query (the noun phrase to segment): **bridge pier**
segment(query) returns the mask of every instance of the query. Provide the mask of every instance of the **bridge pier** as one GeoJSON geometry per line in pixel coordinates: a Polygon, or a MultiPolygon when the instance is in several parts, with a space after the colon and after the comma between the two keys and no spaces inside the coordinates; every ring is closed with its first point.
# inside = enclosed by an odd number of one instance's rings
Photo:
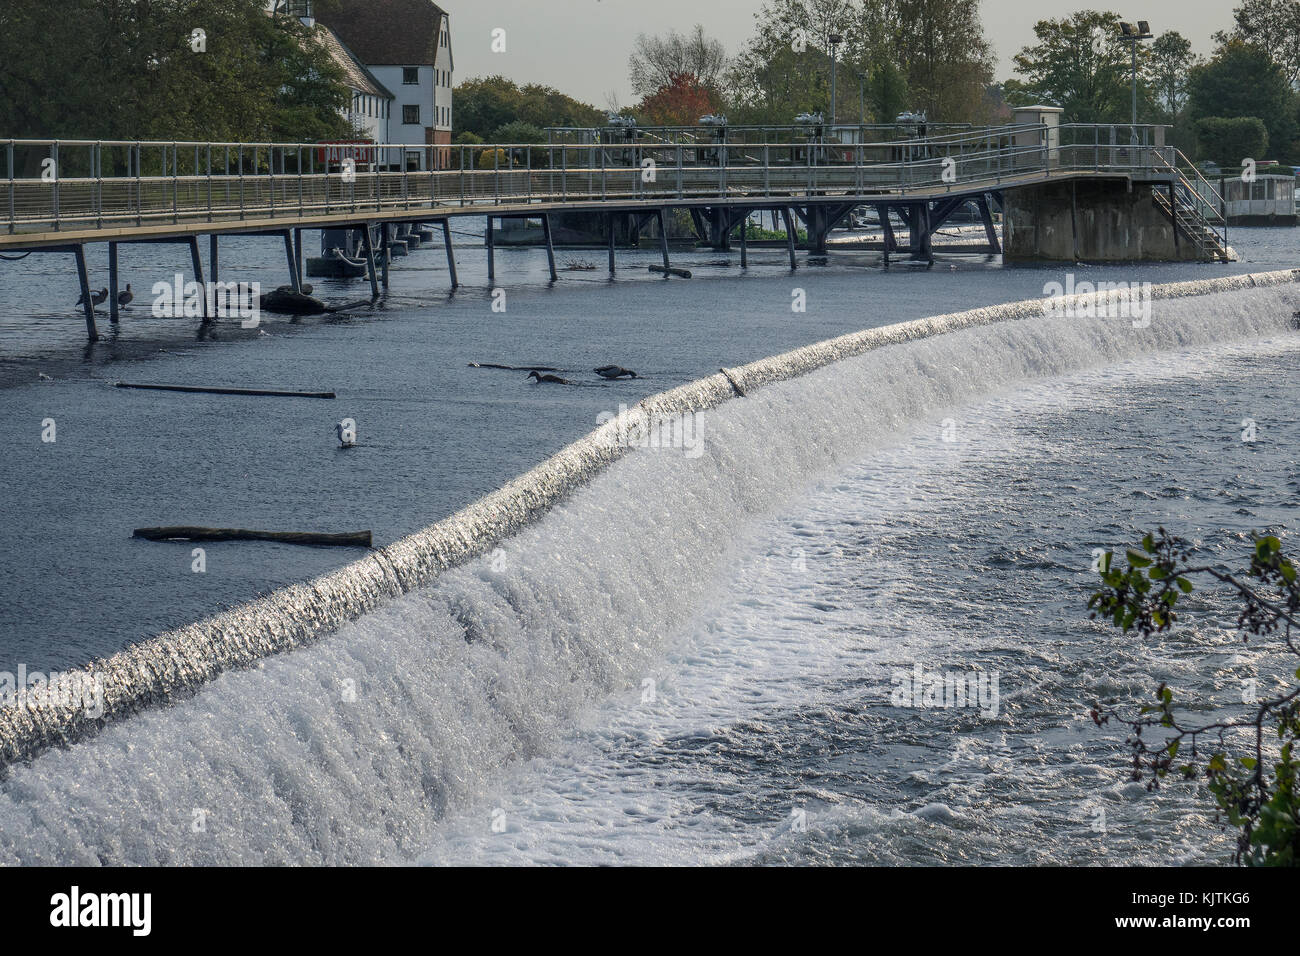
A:
{"type": "Polygon", "coordinates": [[[452,290],[458,289],[459,285],[449,219],[445,217],[442,221],[442,227],[447,260],[451,283],[452,290]]]}
{"type": "Polygon", "coordinates": [[[611,213],[606,215],[607,225],[608,263],[608,271],[611,276],[615,274],[615,225],[614,214],[611,213]]]}
{"type": "Polygon", "coordinates": [[[380,226],[380,235],[382,267],[382,285],[385,292],[389,291],[390,283],[391,251],[390,238],[391,224],[385,220],[380,226]]]}
{"type": "Polygon", "coordinates": [[[115,324],[119,322],[119,305],[118,301],[119,291],[118,254],[117,242],[109,241],[108,246],[109,270],[109,291],[110,321],[115,324]]]}
{"type": "Polygon", "coordinates": [[[781,211],[787,234],[787,244],[790,263],[790,267],[792,272],[797,270],[797,264],[795,248],[795,230],[793,217],[789,207],[781,207],[781,211]]]}
{"type": "Polygon", "coordinates": [[[555,261],[554,248],[552,239],[551,224],[549,213],[541,216],[551,281],[556,282],[558,278],[555,261]]]}
{"type": "Polygon", "coordinates": [[[94,306],[92,302],[83,244],[78,244],[70,248],[75,258],[85,317],[88,339],[92,343],[99,340],[94,314],[94,306]]]}
{"type": "Polygon", "coordinates": [[[368,275],[372,292],[372,300],[378,299],[380,295],[374,246],[369,223],[363,223],[359,225],[362,233],[362,241],[368,269],[368,275]]]}
{"type": "Polygon", "coordinates": [[[220,281],[219,276],[219,234],[213,232],[209,237],[209,272],[213,283],[220,281]]]}
{"type": "Polygon", "coordinates": [[[1062,183],[1045,183],[1004,190],[1005,262],[1059,261],[1102,262],[1160,261],[1208,261],[1211,257],[1189,234],[1178,235],[1179,228],[1168,213],[1165,183],[1131,183],[1123,178],[1062,183]]]}

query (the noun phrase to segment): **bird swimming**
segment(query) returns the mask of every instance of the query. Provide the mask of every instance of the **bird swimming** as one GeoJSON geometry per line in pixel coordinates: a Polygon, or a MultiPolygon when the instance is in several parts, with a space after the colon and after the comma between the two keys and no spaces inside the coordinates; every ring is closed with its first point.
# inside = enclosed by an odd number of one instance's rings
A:
{"type": "MultiPolygon", "coordinates": [[[[93,293],[91,297],[91,303],[93,307],[101,304],[107,300],[109,293],[108,287],[104,287],[97,293],[93,293]]],[[[77,299],[77,305],[83,305],[85,297],[84,294],[77,299]]]]}
{"type": "Polygon", "coordinates": [[[134,297],[130,283],[128,283],[125,290],[125,291],[118,293],[118,303],[119,307],[126,307],[133,301],[134,297]]]}
{"type": "Polygon", "coordinates": [[[356,438],[355,423],[348,419],[337,422],[335,428],[341,449],[355,447],[356,443],[356,438]]]}
{"type": "Polygon", "coordinates": [[[637,372],[615,365],[608,365],[594,369],[595,373],[607,379],[614,380],[623,377],[637,378],[637,372]]]}
{"type": "Polygon", "coordinates": [[[53,381],[52,377],[42,372],[38,372],[38,381],[49,382],[53,381]]]}
{"type": "Polygon", "coordinates": [[[529,379],[536,379],[537,383],[573,384],[571,381],[555,375],[549,374],[541,374],[534,371],[529,374],[529,379]]]}

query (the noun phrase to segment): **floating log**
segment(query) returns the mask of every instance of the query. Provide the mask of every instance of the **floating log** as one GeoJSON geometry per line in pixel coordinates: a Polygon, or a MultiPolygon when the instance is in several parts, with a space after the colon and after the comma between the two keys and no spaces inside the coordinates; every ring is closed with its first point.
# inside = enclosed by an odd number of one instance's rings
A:
{"type": "Polygon", "coordinates": [[[673,267],[665,267],[661,265],[648,265],[648,271],[658,273],[676,276],[682,278],[689,279],[693,276],[690,271],[673,267]]]}
{"type": "Polygon", "coordinates": [[[226,387],[191,386],[181,385],[131,383],[118,381],[113,384],[116,388],[173,391],[179,392],[249,396],[316,398],[323,399],[336,399],[336,394],[332,391],[317,392],[309,391],[296,391],[226,387]]]}
{"type": "Polygon", "coordinates": [[[244,540],[267,541],[301,545],[358,547],[370,548],[372,544],[372,531],[334,533],[290,532],[213,528],[186,526],[136,528],[131,536],[154,541],[179,540],[208,542],[244,540]]]}
{"type": "Polygon", "coordinates": [[[469,362],[467,367],[505,370],[522,371],[556,372],[561,370],[555,367],[537,366],[516,366],[501,364],[469,362]]]}

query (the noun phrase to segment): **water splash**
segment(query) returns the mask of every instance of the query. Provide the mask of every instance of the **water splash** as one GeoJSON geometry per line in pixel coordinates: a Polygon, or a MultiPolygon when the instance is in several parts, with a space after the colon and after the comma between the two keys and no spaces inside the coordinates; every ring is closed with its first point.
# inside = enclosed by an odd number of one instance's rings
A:
{"type": "Polygon", "coordinates": [[[776,506],[825,469],[852,460],[905,423],[1012,382],[1110,362],[1139,353],[1277,333],[1289,328],[1288,272],[1155,288],[1161,303],[1151,328],[1139,331],[1118,320],[1047,320],[1037,300],[855,333],[728,371],[749,398],[735,403],[731,381],[722,373],[644,400],[622,425],[643,432],[668,415],[707,410],[705,455],[627,454],[613,421],[466,510],[338,571],[147,642],[90,667],[106,688],[103,718],[41,700],[0,712],[4,759],[11,763],[0,796],[0,859],[15,862],[374,862],[410,856],[447,805],[468,799],[489,776],[512,761],[539,753],[583,704],[635,682],[672,633],[710,593],[710,581],[739,525],[776,506]],[[271,657],[332,631],[335,637],[295,654],[271,657]],[[52,744],[71,742],[97,729],[98,737],[33,758],[52,744]],[[478,557],[496,546],[504,557],[503,570],[478,557]]]}

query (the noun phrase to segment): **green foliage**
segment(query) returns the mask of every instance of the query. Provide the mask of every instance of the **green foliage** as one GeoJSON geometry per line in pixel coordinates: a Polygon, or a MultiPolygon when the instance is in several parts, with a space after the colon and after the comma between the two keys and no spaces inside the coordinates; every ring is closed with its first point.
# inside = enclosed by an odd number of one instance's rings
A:
{"type": "Polygon", "coordinates": [[[1209,117],[1259,117],[1268,129],[1269,143],[1277,155],[1273,157],[1285,161],[1290,159],[1297,132],[1296,95],[1289,85],[1283,70],[1262,48],[1250,46],[1238,40],[1231,40],[1217,51],[1210,62],[1193,70],[1189,84],[1189,111],[1194,119],[1209,117]]]}
{"type": "Polygon", "coordinates": [[[1188,95],[1188,86],[1191,70],[1199,64],[1199,58],[1192,51],[1191,42],[1176,31],[1168,31],[1155,39],[1151,46],[1151,54],[1149,58],[1149,80],[1152,96],[1162,122],[1173,123],[1186,106],[1188,95]]]}
{"type": "MultiPolygon", "coordinates": [[[[1049,102],[1064,109],[1064,122],[1083,123],[1118,123],[1131,119],[1132,50],[1130,44],[1120,40],[1120,16],[1114,13],[1084,10],[1062,19],[1038,21],[1034,28],[1038,43],[1022,49],[1014,59],[1016,70],[1025,80],[1008,82],[1004,90],[1009,103],[1020,106],[1049,102]]],[[[1139,43],[1139,116],[1149,116],[1152,108],[1149,91],[1141,76],[1151,55],[1149,48],[1139,43]]]]}
{"type": "Polygon", "coordinates": [[[925,110],[933,121],[977,121],[984,111],[984,89],[992,79],[992,55],[980,22],[977,0],[768,0],[755,16],[756,33],[737,56],[724,82],[729,114],[734,122],[788,124],[800,111],[829,112],[832,33],[844,37],[837,51],[838,119],[842,122],[857,120],[860,76],[873,77],[887,64],[903,81],[873,107],[876,120],[892,121],[902,107],[925,110]],[[793,41],[801,36],[807,43],[797,50],[793,41]],[[903,107],[897,105],[904,94],[909,97],[903,107]]]}
{"type": "Polygon", "coordinates": [[[267,16],[261,0],[66,0],[57,5],[57,35],[51,23],[51,6],[43,0],[6,0],[0,7],[0,63],[4,64],[4,96],[0,98],[0,130],[9,137],[47,138],[266,141],[307,141],[341,135],[347,128],[340,111],[347,103],[347,92],[329,55],[295,18],[267,16]],[[204,29],[206,50],[195,50],[190,42],[193,29],[204,29]]]}
{"type": "MultiPolygon", "coordinates": [[[[1239,831],[1235,861],[1249,865],[1300,866],[1300,764],[1295,751],[1300,734],[1300,684],[1283,693],[1257,701],[1254,713],[1240,719],[1191,726],[1175,707],[1173,690],[1162,683],[1157,689],[1153,703],[1142,707],[1136,716],[1125,717],[1099,706],[1090,715],[1099,726],[1116,717],[1129,725],[1133,780],[1147,779],[1148,790],[1156,790],[1167,777],[1189,781],[1203,776],[1218,808],[1218,818],[1239,831]],[[1197,746],[1205,737],[1218,745],[1207,754],[1197,746]]],[[[1280,540],[1274,536],[1256,536],[1246,573],[1240,577],[1209,565],[1196,565],[1186,543],[1161,529],[1144,537],[1139,549],[1128,550],[1126,567],[1117,568],[1109,552],[1100,561],[1101,588],[1089,599],[1090,616],[1145,637],[1169,631],[1177,621],[1179,601],[1194,591],[1193,579],[1205,576],[1226,585],[1237,603],[1237,625],[1244,637],[1279,635],[1289,654],[1300,656],[1291,631],[1300,610],[1300,585],[1295,564],[1283,554],[1280,540]]]]}
{"type": "Polygon", "coordinates": [[[1263,121],[1256,117],[1206,117],[1196,121],[1196,129],[1200,147],[1200,155],[1211,159],[1223,167],[1238,167],[1244,158],[1259,158],[1264,156],[1269,142],[1268,131],[1263,121]]]}
{"type": "Polygon", "coordinates": [[[512,123],[518,123],[541,129],[558,126],[590,127],[605,124],[605,114],[594,107],[576,100],[552,88],[535,84],[519,86],[501,75],[467,80],[455,88],[456,120],[460,130],[478,135],[484,141],[496,140],[496,131],[512,123]]]}
{"type": "Polygon", "coordinates": [[[514,121],[503,125],[494,130],[490,138],[491,142],[505,144],[546,143],[546,135],[543,130],[529,123],[518,121],[514,121]]]}
{"type": "Polygon", "coordinates": [[[505,149],[497,148],[482,150],[478,155],[477,166],[480,170],[507,169],[511,167],[510,158],[505,149]]]}

